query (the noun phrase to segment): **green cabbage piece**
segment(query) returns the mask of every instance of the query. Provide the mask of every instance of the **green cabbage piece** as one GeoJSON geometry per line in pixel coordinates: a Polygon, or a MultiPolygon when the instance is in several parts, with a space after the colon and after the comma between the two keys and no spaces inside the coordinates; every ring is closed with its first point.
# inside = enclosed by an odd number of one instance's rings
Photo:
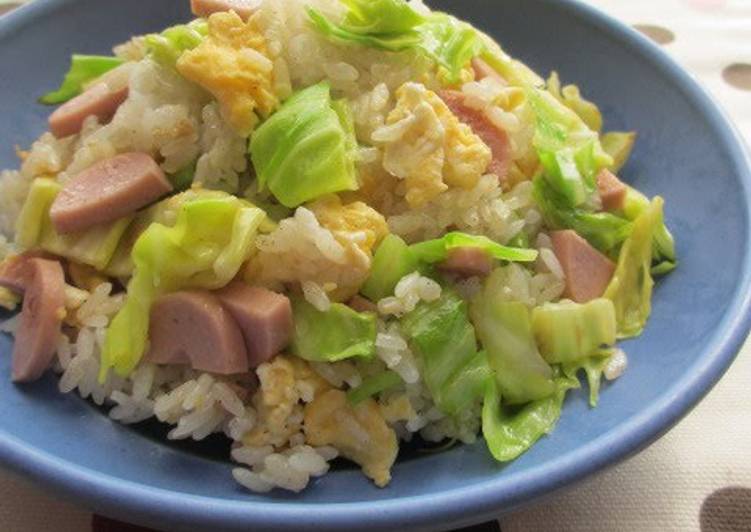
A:
{"type": "Polygon", "coordinates": [[[499,45],[490,37],[480,32],[480,36],[484,41],[485,45],[485,49],[480,53],[479,57],[494,69],[504,79],[512,86],[543,88],[545,83],[543,79],[525,64],[519,61],[514,59],[501,49],[499,45]]]}
{"type": "Polygon", "coordinates": [[[461,70],[475,57],[479,56],[485,49],[485,42],[473,27],[445,13],[436,12],[424,17],[416,12],[403,0],[341,0],[349,9],[341,24],[336,24],[311,7],[307,8],[308,15],[316,30],[330,39],[346,43],[352,43],[394,52],[413,50],[425,55],[444,69],[443,81],[449,84],[461,82],[461,70]]]}
{"type": "Polygon", "coordinates": [[[547,225],[554,229],[572,229],[596,248],[606,254],[613,254],[621,244],[631,233],[633,224],[628,219],[609,212],[591,212],[582,208],[569,207],[566,202],[550,185],[543,177],[539,176],[534,179],[533,186],[533,197],[547,225]]]}
{"type": "Polygon", "coordinates": [[[482,414],[482,432],[488,448],[495,459],[501,462],[507,462],[515,459],[527,450],[541,437],[552,432],[560,416],[562,406],[567,390],[580,387],[578,381],[565,375],[558,375],[552,382],[553,391],[545,398],[535,400],[518,409],[511,411],[501,403],[502,399],[498,384],[492,380],[486,388],[482,414]]]}
{"type": "Polygon", "coordinates": [[[241,266],[251,254],[256,232],[266,215],[262,211],[233,196],[217,192],[210,192],[205,195],[197,192],[181,204],[173,227],[154,222],[138,237],[132,250],[132,260],[135,267],[133,276],[128,284],[126,301],[109,326],[102,352],[102,361],[99,378],[103,383],[110,369],[124,377],[130,374],[144,354],[148,333],[150,307],[159,295],[186,288],[218,289],[234,278],[241,266]]]}
{"type": "Polygon", "coordinates": [[[603,148],[613,159],[613,163],[607,166],[610,171],[617,174],[626,163],[631,154],[636,138],[636,132],[607,132],[601,136],[600,140],[603,148]]]}
{"type": "MultiPolygon", "coordinates": [[[[413,29],[402,28],[403,30],[384,33],[370,32],[360,32],[359,28],[346,27],[342,24],[335,24],[313,8],[307,6],[306,10],[311,21],[319,32],[330,39],[348,43],[354,43],[369,47],[396,52],[416,48],[421,42],[420,34],[413,29]]],[[[377,21],[372,22],[376,26],[385,22],[385,17],[388,13],[384,12],[377,21]]],[[[400,0],[388,4],[404,4],[400,0]]]]}
{"type": "Polygon", "coordinates": [[[50,207],[63,186],[55,181],[45,178],[37,178],[32,183],[26,199],[16,223],[16,245],[25,250],[37,248],[101,270],[105,268],[114,254],[117,246],[133,217],[125,217],[113,222],[98,225],[84,231],[61,235],[56,232],[49,216],[50,207]]]}
{"type": "MultiPolygon", "coordinates": [[[[677,265],[677,258],[674,239],[671,233],[664,222],[664,215],[660,214],[661,220],[655,228],[653,238],[653,264],[651,271],[653,275],[663,275],[673,270],[677,265]]],[[[650,202],[647,197],[631,187],[628,187],[624,208],[624,215],[631,220],[635,220],[650,207],[650,202]]]]}
{"type": "Polygon", "coordinates": [[[604,370],[611,358],[613,353],[613,349],[599,349],[589,356],[573,361],[561,364],[561,368],[564,374],[572,379],[576,379],[579,371],[584,370],[588,385],[589,391],[589,403],[592,408],[597,406],[599,399],[599,391],[604,370]]]}
{"type": "Polygon", "coordinates": [[[61,85],[57,90],[47,93],[39,99],[39,103],[50,105],[63,103],[82,93],[88,84],[92,81],[100,77],[107,72],[123,64],[124,60],[116,57],[106,56],[86,55],[74,54],[71,59],[71,66],[68,72],[67,72],[61,85]]]}
{"type": "Polygon", "coordinates": [[[492,257],[499,260],[518,262],[532,262],[537,259],[538,252],[533,249],[516,248],[502,245],[482,235],[475,235],[459,232],[449,232],[440,238],[413,244],[410,248],[418,260],[428,263],[441,262],[447,258],[449,250],[460,247],[476,247],[482,249],[492,257]]]}
{"type": "Polygon", "coordinates": [[[322,362],[334,362],[355,357],[370,359],[375,355],[376,317],[374,313],[366,312],[360,313],[343,304],[333,302],[328,311],[320,311],[302,298],[293,298],[292,304],[293,310],[294,331],[291,343],[292,354],[309,361],[322,362]]]}
{"type": "Polygon", "coordinates": [[[401,328],[412,349],[422,364],[422,376],[438,408],[448,415],[455,415],[481,399],[486,382],[492,375],[484,352],[478,352],[475,331],[469,320],[466,302],[448,288],[444,288],[440,298],[432,302],[421,302],[416,308],[401,319],[401,328]]]}
{"type": "Polygon", "coordinates": [[[575,85],[562,86],[557,72],[553,71],[546,83],[547,89],[555,98],[578,115],[591,130],[599,133],[602,129],[603,121],[602,116],[597,106],[593,103],[583,98],[578,87],[575,85]]]}
{"type": "Polygon", "coordinates": [[[596,132],[591,130],[577,114],[559,101],[549,92],[533,88],[526,88],[526,95],[535,114],[536,127],[533,143],[544,169],[543,176],[568,207],[577,207],[587,203],[596,190],[596,174],[601,168],[612,164],[612,159],[602,148],[596,132]]]}
{"type": "Polygon", "coordinates": [[[356,405],[363,401],[380,393],[398,386],[402,381],[401,377],[393,371],[389,370],[385,370],[377,374],[364,379],[360,385],[356,388],[349,390],[347,394],[347,398],[351,405],[356,405]]]}
{"type": "Polygon", "coordinates": [[[417,13],[403,0],[341,0],[349,9],[342,23],[342,27],[354,33],[361,34],[390,34],[408,32],[424,21],[424,17],[417,13]]]}
{"type": "Polygon", "coordinates": [[[461,70],[475,57],[479,56],[485,48],[482,39],[472,26],[444,13],[434,13],[418,30],[422,35],[421,49],[439,65],[445,69],[441,80],[447,84],[451,85],[461,82],[461,70]]]}
{"type": "Polygon", "coordinates": [[[194,49],[204,40],[208,33],[208,23],[202,19],[196,19],[187,24],[176,25],[168,28],[160,33],[149,34],[144,37],[147,53],[152,59],[162,65],[174,68],[182,53],[194,49]]]}
{"type": "Polygon", "coordinates": [[[418,269],[419,263],[414,253],[406,243],[398,235],[390,234],[385,237],[376,250],[373,259],[369,276],[363,285],[360,291],[364,296],[375,302],[393,294],[395,287],[400,279],[418,269]]]}
{"type": "Polygon", "coordinates": [[[549,396],[554,390],[551,368],[541,356],[536,345],[533,333],[530,312],[523,302],[507,300],[503,289],[508,286],[511,273],[510,266],[495,269],[486,280],[482,290],[473,298],[470,308],[470,315],[478,336],[486,352],[490,366],[495,372],[496,380],[507,402],[519,404],[549,396]]]}
{"type": "Polygon", "coordinates": [[[632,233],[622,246],[614,275],[603,296],[613,301],[615,308],[619,339],[637,336],[642,332],[651,311],[651,296],[654,283],[650,272],[654,234],[663,222],[663,199],[659,196],[654,198],[647,209],[634,221],[632,233]]]}
{"type": "Polygon", "coordinates": [[[329,193],[358,189],[358,185],[355,168],[356,144],[348,108],[344,102],[332,104],[329,83],[321,83],[302,90],[291,97],[267,120],[255,131],[250,140],[250,153],[258,179],[259,191],[267,187],[282,204],[291,208],[329,193]]]}
{"type": "Polygon", "coordinates": [[[614,305],[609,299],[599,298],[583,304],[571,302],[547,303],[532,310],[532,327],[539,350],[547,362],[552,364],[570,362],[589,356],[603,345],[612,346],[616,340],[616,322],[614,305]]]}

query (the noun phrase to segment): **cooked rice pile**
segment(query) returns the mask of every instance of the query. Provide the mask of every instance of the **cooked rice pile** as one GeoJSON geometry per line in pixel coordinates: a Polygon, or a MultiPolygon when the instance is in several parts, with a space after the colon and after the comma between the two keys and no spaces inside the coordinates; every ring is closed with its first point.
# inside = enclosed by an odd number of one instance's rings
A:
{"type": "MultiPolygon", "coordinates": [[[[294,90],[325,80],[352,105],[359,150],[357,165],[362,186],[358,191],[342,194],[348,205],[360,200],[360,226],[347,227],[342,204],[315,203],[296,208],[272,230],[256,238],[256,254],[244,274],[249,281],[276,289],[298,286],[305,299],[322,312],[357,293],[371,267],[374,243],[390,231],[411,243],[436,238],[451,230],[484,235],[504,245],[524,231],[541,253],[532,270],[511,264],[507,297],[533,306],[560,298],[564,288],[563,271],[542,228],[542,218],[533,201],[529,174],[535,165],[529,105],[520,90],[487,78],[462,84],[469,105],[508,131],[512,156],[511,190],[502,191],[498,178],[470,165],[456,170],[455,181],[443,183],[439,164],[432,184],[422,183],[428,159],[446,161],[465,148],[481,159],[490,155],[479,140],[446,117],[443,103],[428,110],[408,100],[440,85],[436,72],[422,56],[334,45],[311,28],[304,7],[313,4],[322,14],[342,16],[343,4],[336,0],[264,0],[254,20],[264,34],[267,59],[273,67],[273,89],[282,100],[294,90]]],[[[298,492],[329,470],[329,462],[340,455],[357,461],[380,487],[390,480],[388,453],[397,453],[397,439],[409,441],[418,434],[431,443],[449,439],[473,443],[480,427],[480,404],[450,418],[437,408],[421,377],[421,365],[400,330],[398,318],[442,294],[440,284],[416,272],[401,279],[394,294],[378,301],[377,358],[369,361],[310,362],[282,354],[245,376],[221,377],[181,367],[141,363],[127,379],[111,373],[104,385],[97,382],[105,330],[125,299],[108,281],[90,291],[68,287],[67,316],[54,367],[60,375],[59,389],[110,407],[108,416],[122,423],[137,423],[153,417],[172,426],[167,438],[201,440],[214,433],[223,433],[233,441],[234,479],[251,490],[262,493],[277,487],[298,492]],[[403,381],[361,409],[338,405],[342,392],[389,368],[403,381]],[[324,413],[336,406],[336,426],[326,426],[324,413]]],[[[154,153],[166,173],[178,172],[196,160],[195,184],[260,199],[248,164],[246,138],[227,122],[225,106],[197,84],[146,57],[139,39],[117,47],[117,54],[128,59],[129,97],[105,126],[90,116],[80,134],[60,141],[46,132],[22,155],[22,168],[0,173],[0,231],[9,238],[33,178],[54,175],[61,183],[98,161],[126,151],[154,153]]],[[[456,284],[461,296],[468,300],[482,288],[479,278],[469,278],[456,284]]],[[[624,369],[625,358],[616,356],[605,373],[610,379],[624,369]]],[[[16,325],[14,317],[2,327],[11,333],[16,325]]],[[[419,0],[410,3],[417,11],[427,10],[419,0]]]]}

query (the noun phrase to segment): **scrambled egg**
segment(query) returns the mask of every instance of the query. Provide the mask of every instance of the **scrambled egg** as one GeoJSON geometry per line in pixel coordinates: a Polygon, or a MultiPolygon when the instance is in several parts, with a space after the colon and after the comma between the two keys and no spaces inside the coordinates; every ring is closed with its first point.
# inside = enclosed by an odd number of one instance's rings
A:
{"type": "Polygon", "coordinates": [[[398,89],[396,106],[387,118],[385,126],[374,133],[374,141],[385,143],[383,164],[388,171],[405,181],[407,201],[412,208],[421,207],[451,186],[469,189],[475,186],[491,161],[491,151],[473,131],[455,116],[437,94],[416,83],[408,82],[398,89]]]}
{"type": "Polygon", "coordinates": [[[16,294],[10,290],[4,287],[0,287],[0,307],[5,309],[11,311],[15,310],[19,303],[21,298],[16,294]]]}
{"type": "Polygon", "coordinates": [[[397,395],[382,399],[379,405],[383,416],[388,423],[395,423],[401,421],[408,421],[416,417],[417,415],[407,395],[402,393],[397,395]]]}
{"type": "Polygon", "coordinates": [[[273,89],[273,63],[268,57],[265,38],[258,28],[255,15],[246,24],[234,11],[212,14],[208,20],[208,36],[198,47],[182,54],[177,64],[178,71],[186,78],[198,84],[211,93],[219,101],[224,119],[241,135],[248,136],[258,120],[256,112],[267,117],[279,103],[273,89]]]}
{"type": "Polygon", "coordinates": [[[384,217],[375,210],[361,201],[357,201],[344,205],[337,194],[330,194],[311,203],[308,207],[315,215],[320,224],[331,231],[340,243],[345,246],[353,242],[357,247],[368,255],[372,253],[373,249],[389,232],[388,226],[384,217]]]}
{"type": "Polygon", "coordinates": [[[288,440],[290,436],[299,431],[300,427],[299,402],[299,394],[295,380],[295,366],[287,356],[279,355],[272,360],[261,365],[256,370],[261,386],[254,396],[253,400],[258,416],[256,426],[244,436],[243,441],[246,445],[255,446],[273,445],[277,447],[283,446],[288,440]]]}
{"type": "Polygon", "coordinates": [[[398,445],[396,434],[386,423],[376,402],[369,399],[355,406],[349,405],[345,392],[332,389],[318,397],[305,408],[304,430],[308,444],[315,446],[331,445],[338,449],[343,456],[359,464],[367,476],[374,480],[376,486],[383,487],[391,480],[390,469],[397,457],[398,445]]]}

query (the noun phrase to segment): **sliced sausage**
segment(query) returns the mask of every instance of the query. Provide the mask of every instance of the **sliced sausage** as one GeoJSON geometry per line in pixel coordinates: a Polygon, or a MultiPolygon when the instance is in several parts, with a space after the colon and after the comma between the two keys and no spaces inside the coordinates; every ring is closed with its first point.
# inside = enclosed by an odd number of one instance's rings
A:
{"type": "Polygon", "coordinates": [[[475,79],[479,81],[485,78],[489,77],[499,82],[503,85],[507,85],[508,83],[496,70],[485,61],[478,57],[472,59],[471,65],[475,75],[475,79]]]}
{"type": "Polygon", "coordinates": [[[564,297],[579,303],[584,303],[603,295],[615,271],[615,264],[607,257],[594,248],[573,230],[562,230],[552,232],[550,236],[552,241],[554,253],[560,263],[565,276],[565,286],[564,297]]]}
{"type": "Polygon", "coordinates": [[[19,255],[12,255],[5,258],[0,264],[0,286],[8,289],[18,294],[23,294],[33,271],[30,261],[35,258],[52,258],[49,254],[42,252],[26,252],[19,255]]]}
{"type": "Polygon", "coordinates": [[[128,97],[128,86],[112,90],[106,83],[96,83],[84,92],[63,104],[51,114],[48,121],[50,130],[55,137],[62,138],[79,133],[86,118],[90,116],[96,116],[100,123],[106,123],[112,118],[119,107],[128,97]]]}
{"type": "Polygon", "coordinates": [[[450,249],[445,260],[438,265],[438,268],[443,271],[457,276],[461,278],[467,278],[475,276],[486,276],[491,272],[493,265],[493,259],[487,252],[479,248],[467,246],[468,247],[459,247],[450,249]]]}
{"type": "Polygon", "coordinates": [[[289,344],[293,327],[291,302],[286,296],[260,287],[252,287],[240,281],[236,281],[216,292],[217,296],[239,325],[244,337],[249,359],[250,368],[254,368],[270,359],[282,350],[289,344]]]}
{"type": "Polygon", "coordinates": [[[598,191],[601,199],[603,211],[612,211],[621,210],[624,206],[627,193],[627,186],[615,175],[604,167],[597,175],[596,179],[598,191]]]}
{"type": "Polygon", "coordinates": [[[16,333],[12,361],[12,378],[14,382],[29,382],[38,379],[51,364],[56,352],[62,321],[65,317],[64,298],[64,289],[65,283],[63,269],[59,262],[40,258],[28,259],[29,274],[18,328],[16,333]]]}
{"type": "Polygon", "coordinates": [[[377,305],[368,299],[358,294],[352,297],[347,304],[351,308],[357,312],[378,312],[378,308],[377,305]]]}
{"type": "Polygon", "coordinates": [[[258,0],[191,0],[191,5],[192,13],[198,17],[207,17],[216,12],[235,11],[243,20],[247,20],[257,9],[262,1],[258,0]]]}
{"type": "Polygon", "coordinates": [[[50,217],[56,231],[61,234],[85,230],[95,225],[113,221],[132,213],[172,191],[172,186],[157,163],[149,155],[142,153],[125,153],[96,163],[73,178],[66,184],[55,199],[50,210],[50,217]]]}
{"type": "Polygon", "coordinates": [[[248,358],[241,331],[236,322],[212,293],[204,290],[187,290],[172,293],[158,298],[152,306],[150,313],[149,338],[150,344],[145,359],[151,362],[161,364],[170,364],[189,363],[194,369],[219,374],[232,374],[248,372],[248,358]]]}
{"type": "Polygon", "coordinates": [[[505,131],[491,122],[489,118],[481,111],[470,107],[465,102],[466,95],[462,92],[451,90],[440,91],[440,96],[454,115],[462,122],[469,126],[478,137],[491,149],[492,159],[488,167],[487,171],[497,176],[504,190],[508,189],[507,176],[511,162],[511,151],[509,138],[505,131]]]}

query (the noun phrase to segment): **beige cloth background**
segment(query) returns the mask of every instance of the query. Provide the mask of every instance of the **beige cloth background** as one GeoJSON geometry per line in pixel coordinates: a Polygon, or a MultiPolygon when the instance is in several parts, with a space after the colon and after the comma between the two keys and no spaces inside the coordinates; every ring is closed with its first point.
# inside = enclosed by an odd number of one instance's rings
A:
{"type": "MultiPolygon", "coordinates": [[[[583,482],[500,519],[502,531],[641,531],[645,532],[692,531],[751,531],[751,400],[748,395],[751,382],[751,341],[748,341],[735,363],[720,383],[698,407],[666,436],[634,458],[583,482]]],[[[627,23],[637,26],[656,40],[703,83],[727,110],[751,145],[751,0],[585,0],[627,23]]],[[[90,515],[86,510],[39,491],[21,480],[0,471],[0,530],[7,532],[81,532],[90,530],[90,515]]],[[[0,0],[1,14],[12,1],[0,0]]]]}

